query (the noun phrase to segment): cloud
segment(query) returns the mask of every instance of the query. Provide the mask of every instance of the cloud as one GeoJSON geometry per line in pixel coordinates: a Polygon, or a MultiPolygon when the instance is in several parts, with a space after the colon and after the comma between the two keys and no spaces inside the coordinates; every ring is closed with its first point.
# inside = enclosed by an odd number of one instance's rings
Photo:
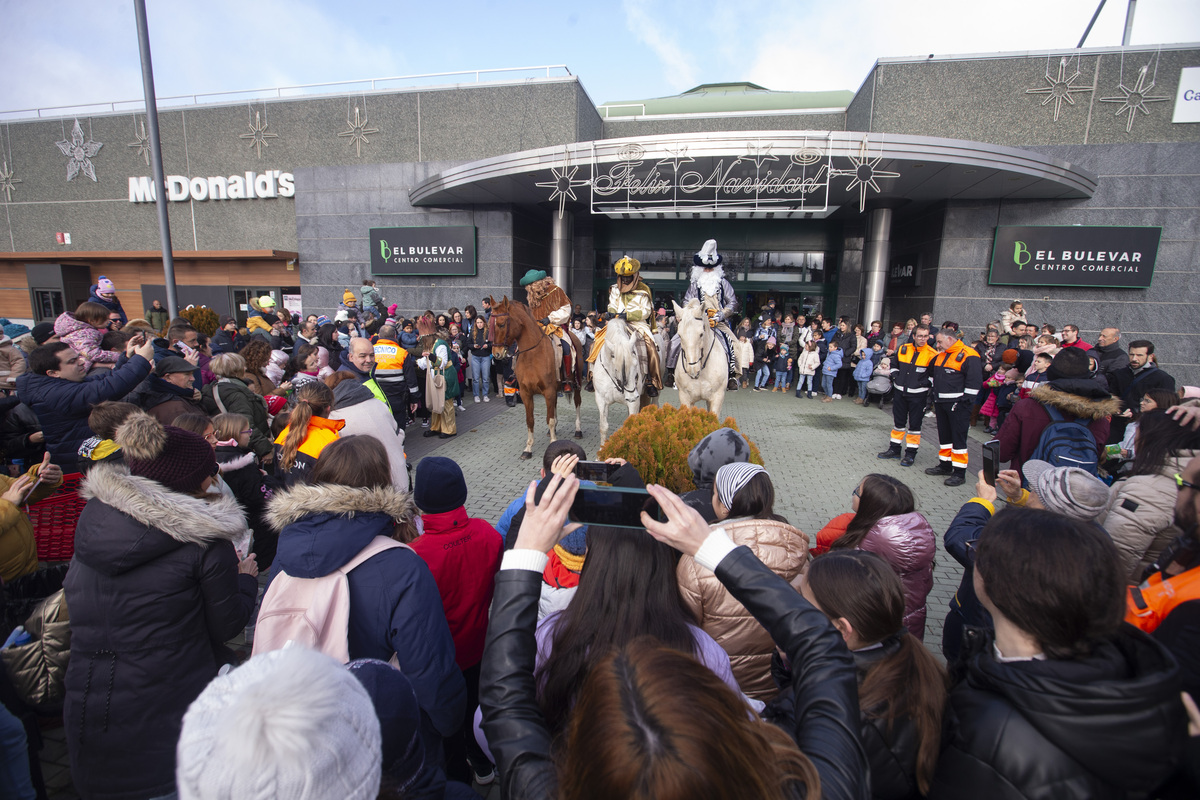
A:
{"type": "Polygon", "coordinates": [[[667,21],[654,19],[649,12],[647,0],[625,0],[623,4],[627,27],[639,41],[646,45],[662,64],[664,71],[663,78],[674,91],[684,91],[699,83],[696,62],[698,57],[695,52],[689,52],[665,32],[674,29],[667,21]]]}

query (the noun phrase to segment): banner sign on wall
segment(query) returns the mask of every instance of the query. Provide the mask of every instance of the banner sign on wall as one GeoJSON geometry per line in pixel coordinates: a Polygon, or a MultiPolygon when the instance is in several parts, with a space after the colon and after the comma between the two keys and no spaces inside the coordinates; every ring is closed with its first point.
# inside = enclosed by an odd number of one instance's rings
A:
{"type": "Polygon", "coordinates": [[[1146,288],[1150,286],[1161,234],[1161,227],[1049,226],[997,226],[988,283],[995,285],[1060,286],[1124,288],[1146,288]]]}
{"type": "Polygon", "coordinates": [[[1188,67],[1182,69],[1176,96],[1172,123],[1193,123],[1200,122],[1200,67],[1188,67]]]}
{"type": "Polygon", "coordinates": [[[407,275],[476,276],[476,228],[472,226],[442,226],[434,227],[370,228],[371,270],[374,275],[407,275]]]}
{"type": "Polygon", "coordinates": [[[901,288],[908,287],[915,287],[920,286],[921,268],[919,251],[903,254],[895,255],[889,260],[888,277],[888,286],[901,288]]]}

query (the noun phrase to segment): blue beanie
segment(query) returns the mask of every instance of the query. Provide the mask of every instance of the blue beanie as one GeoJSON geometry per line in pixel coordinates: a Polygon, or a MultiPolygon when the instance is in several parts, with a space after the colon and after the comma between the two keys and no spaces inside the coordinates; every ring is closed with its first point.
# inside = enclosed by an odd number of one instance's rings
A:
{"type": "Polygon", "coordinates": [[[458,464],[450,458],[429,456],[424,458],[418,463],[414,479],[414,502],[418,509],[427,514],[445,513],[465,505],[467,497],[467,488],[462,471],[458,464]]]}
{"type": "Polygon", "coordinates": [[[30,333],[30,328],[24,325],[17,323],[8,323],[3,325],[3,333],[11,338],[15,339],[20,336],[30,333]]]}

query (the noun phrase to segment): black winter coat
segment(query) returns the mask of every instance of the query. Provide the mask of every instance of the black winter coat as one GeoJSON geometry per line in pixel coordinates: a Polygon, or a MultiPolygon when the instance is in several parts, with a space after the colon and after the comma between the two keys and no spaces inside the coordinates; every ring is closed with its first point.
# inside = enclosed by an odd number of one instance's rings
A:
{"type": "MultiPolygon", "coordinates": [[[[762,564],[746,546],[736,548],[718,565],[716,576],[771,634],[804,679],[793,688],[794,707],[801,710],[791,733],[802,751],[812,760],[820,776],[822,799],[869,798],[867,759],[858,740],[859,711],[853,662],[840,635],[821,612],[808,603],[793,587],[762,564]]],[[[557,797],[557,773],[551,750],[551,738],[538,708],[533,673],[536,653],[535,630],[542,577],[538,571],[509,569],[498,572],[480,680],[480,703],[483,714],[483,730],[492,747],[502,781],[501,793],[510,800],[542,800],[557,797]]]]}
{"type": "Polygon", "coordinates": [[[223,329],[216,331],[210,340],[211,348],[214,354],[229,353],[239,353],[246,343],[246,338],[237,333],[231,333],[223,329]]]}
{"type": "Polygon", "coordinates": [[[948,710],[948,731],[929,798],[1061,800],[1146,797],[1173,773],[1187,739],[1178,665],[1160,643],[1127,625],[1087,658],[999,663],[993,656],[991,635],[971,628],[965,638],[965,673],[952,690],[948,710]]]}
{"type": "Polygon", "coordinates": [[[237,573],[237,558],[231,540],[246,531],[245,519],[235,500],[226,497],[211,502],[176,493],[149,479],[130,475],[125,467],[102,464],[91,469],[81,491],[88,500],[76,530],[75,552],[64,586],[71,613],[72,655],[66,674],[65,721],[73,781],[84,800],[140,800],[174,792],[175,751],[184,712],[218,672],[222,644],[242,630],[251,617],[258,589],[255,578],[237,573]]]}
{"type": "Polygon", "coordinates": [[[222,413],[222,405],[225,412],[242,414],[250,420],[251,432],[250,447],[259,458],[265,457],[272,452],[273,447],[268,410],[264,399],[250,388],[244,380],[236,378],[220,378],[216,381],[205,385],[201,391],[203,411],[212,417],[222,413]],[[217,403],[214,393],[221,399],[221,405],[217,403]]]}
{"type": "Polygon", "coordinates": [[[27,372],[17,378],[17,389],[22,401],[32,408],[41,424],[52,462],[60,466],[64,473],[78,472],[78,449],[83,442],[93,435],[86,421],[93,405],[106,400],[119,400],[135,388],[150,373],[150,364],[142,356],[134,354],[129,360],[104,374],[90,376],[80,383],[27,372]]]}
{"type": "Polygon", "coordinates": [[[26,464],[40,463],[45,452],[45,444],[30,442],[30,436],[42,430],[37,417],[29,406],[18,401],[16,397],[6,398],[3,421],[0,425],[0,449],[8,459],[23,459],[26,464]]]}

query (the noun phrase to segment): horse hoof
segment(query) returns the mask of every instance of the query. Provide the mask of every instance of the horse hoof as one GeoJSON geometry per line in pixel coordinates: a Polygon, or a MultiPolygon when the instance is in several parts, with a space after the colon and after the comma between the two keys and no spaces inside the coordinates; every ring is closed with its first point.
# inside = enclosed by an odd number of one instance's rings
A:
{"type": "Polygon", "coordinates": [[[583,434],[582,430],[577,430],[573,436],[577,439],[581,439],[583,438],[583,434]]]}
{"type": "Polygon", "coordinates": [[[528,451],[524,451],[520,456],[520,460],[528,460],[532,458],[532,452],[528,451]]]}

